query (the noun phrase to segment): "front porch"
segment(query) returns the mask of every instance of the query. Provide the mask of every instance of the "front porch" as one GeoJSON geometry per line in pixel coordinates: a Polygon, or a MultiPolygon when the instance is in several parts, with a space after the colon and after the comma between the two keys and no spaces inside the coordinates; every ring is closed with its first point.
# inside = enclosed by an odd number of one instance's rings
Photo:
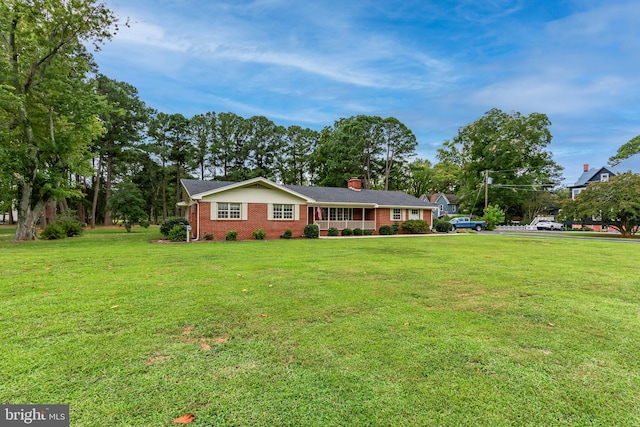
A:
{"type": "Polygon", "coordinates": [[[327,231],[331,228],[342,230],[346,228],[355,229],[355,228],[376,230],[376,209],[372,208],[358,207],[354,208],[336,207],[309,207],[309,222],[318,225],[320,231],[327,231]]]}
{"type": "Polygon", "coordinates": [[[321,231],[326,231],[330,228],[335,228],[341,230],[347,228],[355,229],[355,228],[376,230],[376,220],[341,220],[343,221],[336,220],[332,221],[328,220],[315,220],[314,224],[318,225],[321,231]]]}

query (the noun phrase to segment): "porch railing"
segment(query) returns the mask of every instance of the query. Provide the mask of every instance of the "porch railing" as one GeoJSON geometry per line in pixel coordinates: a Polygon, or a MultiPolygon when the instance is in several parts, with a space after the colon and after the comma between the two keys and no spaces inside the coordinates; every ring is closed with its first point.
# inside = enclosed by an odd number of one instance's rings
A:
{"type": "Polygon", "coordinates": [[[345,228],[349,228],[354,229],[354,228],[369,229],[375,229],[376,225],[376,221],[367,221],[359,220],[343,221],[316,220],[315,223],[319,226],[320,230],[327,230],[332,227],[341,230],[345,228]]]}

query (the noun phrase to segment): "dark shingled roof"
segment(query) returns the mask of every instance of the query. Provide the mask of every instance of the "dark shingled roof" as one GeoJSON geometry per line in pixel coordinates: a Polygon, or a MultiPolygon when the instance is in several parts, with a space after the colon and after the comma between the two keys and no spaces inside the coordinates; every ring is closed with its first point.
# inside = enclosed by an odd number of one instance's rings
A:
{"type": "Polygon", "coordinates": [[[208,181],[188,179],[180,179],[183,185],[190,196],[203,193],[220,188],[233,184],[235,182],[223,181],[208,181]]]}
{"type": "MultiPolygon", "coordinates": [[[[335,203],[376,204],[382,206],[431,207],[435,206],[430,203],[409,195],[405,193],[398,191],[366,190],[355,191],[348,188],[320,187],[289,185],[281,185],[283,187],[312,199],[318,203],[335,203]]],[[[192,196],[228,186],[236,182],[215,181],[205,181],[186,179],[181,179],[183,185],[189,194],[192,196]]]]}
{"type": "Polygon", "coordinates": [[[604,167],[599,168],[592,168],[587,171],[584,171],[582,175],[580,176],[578,180],[572,187],[578,187],[585,186],[593,179],[595,175],[599,174],[603,171],[609,172],[611,176],[615,176],[615,173],[604,167]]]}

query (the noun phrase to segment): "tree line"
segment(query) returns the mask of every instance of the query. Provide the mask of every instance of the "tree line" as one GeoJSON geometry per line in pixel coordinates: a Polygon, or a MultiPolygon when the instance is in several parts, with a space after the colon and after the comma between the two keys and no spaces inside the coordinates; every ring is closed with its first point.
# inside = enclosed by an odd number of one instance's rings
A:
{"type": "MultiPolygon", "coordinates": [[[[180,179],[187,178],[239,181],[261,176],[282,184],[344,186],[350,177],[361,177],[365,189],[400,190],[418,197],[437,192],[456,194],[465,212],[482,213],[481,192],[485,187],[492,204],[501,206],[509,218],[532,218],[563,194],[552,190],[558,185],[562,168],[554,162],[548,148],[551,138],[549,117],[541,113],[525,115],[492,109],[474,122],[460,128],[457,135],[437,149],[437,164],[417,155],[418,142],[412,131],[396,118],[360,115],[339,119],[319,131],[295,125],[281,126],[263,116],[243,117],[231,112],[206,112],[189,117],[156,111],[142,102],[135,87],[100,74],[87,47],[93,45],[97,48],[117,33],[119,20],[108,8],[94,0],[5,0],[0,6],[0,210],[8,211],[12,205],[18,210],[16,240],[36,239],[36,225],[43,216],[45,225],[57,212],[74,210],[82,221],[92,225],[113,223],[113,197],[120,192],[139,195],[146,216],[153,222],[178,214],[176,203],[181,197],[180,179]]],[[[637,152],[637,142],[630,142],[618,157],[637,152]]]]}

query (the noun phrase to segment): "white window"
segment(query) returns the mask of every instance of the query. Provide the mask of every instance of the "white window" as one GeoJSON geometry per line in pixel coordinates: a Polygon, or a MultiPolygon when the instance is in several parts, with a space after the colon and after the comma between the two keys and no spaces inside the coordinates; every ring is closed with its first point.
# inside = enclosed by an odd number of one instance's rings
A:
{"type": "Polygon", "coordinates": [[[293,212],[294,213],[292,204],[273,204],[273,219],[280,219],[289,220],[294,218],[293,212]]]}
{"type": "Polygon", "coordinates": [[[410,219],[415,220],[421,219],[420,218],[420,211],[417,209],[412,209],[410,212],[410,219]]]}
{"type": "Polygon", "coordinates": [[[392,212],[392,220],[394,220],[398,221],[402,220],[402,216],[401,209],[393,209],[392,212]]]}
{"type": "Polygon", "coordinates": [[[217,219],[241,219],[241,203],[228,203],[224,202],[222,203],[217,203],[217,219]]]}
{"type": "Polygon", "coordinates": [[[572,199],[575,199],[576,196],[582,192],[583,188],[575,188],[573,189],[572,190],[572,199]]]}
{"type": "Polygon", "coordinates": [[[451,205],[451,209],[452,213],[455,213],[456,211],[456,205],[451,205]]]}
{"type": "Polygon", "coordinates": [[[600,177],[600,180],[603,182],[608,182],[609,180],[609,173],[602,173],[600,177]]]}
{"type": "Polygon", "coordinates": [[[330,221],[349,221],[353,220],[353,208],[322,208],[323,219],[327,219],[330,221]]]}

